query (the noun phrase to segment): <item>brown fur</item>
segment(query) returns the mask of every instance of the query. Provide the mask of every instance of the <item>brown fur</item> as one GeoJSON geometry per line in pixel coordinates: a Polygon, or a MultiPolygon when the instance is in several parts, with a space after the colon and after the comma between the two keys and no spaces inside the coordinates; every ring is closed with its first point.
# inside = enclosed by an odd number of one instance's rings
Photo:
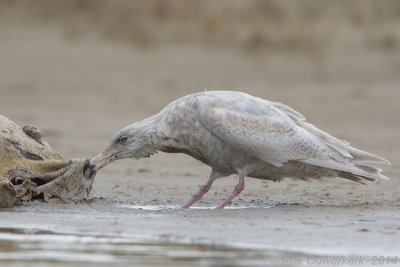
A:
{"type": "Polygon", "coordinates": [[[16,202],[30,201],[33,196],[42,195],[45,201],[54,196],[66,202],[73,200],[79,200],[87,197],[90,191],[95,175],[85,168],[88,160],[84,159],[78,160],[65,160],[58,154],[52,150],[46,141],[42,132],[33,127],[26,126],[22,128],[10,120],[0,115],[0,177],[6,177],[13,183],[14,187],[10,187],[10,183],[4,180],[0,181],[0,195],[7,196],[4,200],[0,199],[0,207],[11,207],[13,191],[16,191],[16,202]]]}

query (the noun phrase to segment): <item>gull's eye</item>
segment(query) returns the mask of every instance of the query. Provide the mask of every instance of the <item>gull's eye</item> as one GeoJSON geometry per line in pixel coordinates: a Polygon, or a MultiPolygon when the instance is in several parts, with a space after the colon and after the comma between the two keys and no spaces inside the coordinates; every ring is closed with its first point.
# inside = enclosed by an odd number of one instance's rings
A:
{"type": "Polygon", "coordinates": [[[128,139],[127,136],[122,136],[117,139],[117,143],[122,144],[126,143],[128,139]]]}

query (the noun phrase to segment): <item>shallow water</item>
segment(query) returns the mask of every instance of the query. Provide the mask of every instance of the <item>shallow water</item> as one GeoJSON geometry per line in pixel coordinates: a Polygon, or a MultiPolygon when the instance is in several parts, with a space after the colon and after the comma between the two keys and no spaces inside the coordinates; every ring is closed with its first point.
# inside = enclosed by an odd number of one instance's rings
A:
{"type": "MultiPolygon", "coordinates": [[[[129,266],[266,266],[336,266],[338,261],[342,261],[346,265],[349,259],[355,259],[351,266],[366,266],[375,265],[379,260],[361,256],[318,256],[286,251],[279,251],[264,249],[250,249],[209,244],[172,242],[162,238],[154,239],[103,235],[60,233],[35,229],[7,228],[0,228],[0,266],[129,266]]],[[[395,266],[400,259],[395,262],[385,262],[387,266],[395,266]]],[[[392,257],[386,259],[396,260],[392,257]]]]}
{"type": "Polygon", "coordinates": [[[157,264],[176,266],[196,263],[200,265],[259,265],[264,264],[280,253],[271,251],[234,248],[220,245],[200,244],[188,244],[163,241],[162,237],[158,240],[151,240],[143,238],[124,237],[120,236],[82,235],[59,233],[34,229],[0,228],[0,258],[1,266],[40,266],[55,265],[94,266],[115,264],[150,265],[159,265],[157,264]]]}
{"type": "Polygon", "coordinates": [[[317,264],[317,261],[360,257],[364,260],[363,264],[352,264],[352,266],[366,266],[373,265],[367,257],[381,256],[394,258],[398,253],[399,215],[399,207],[364,209],[357,207],[317,205],[309,205],[296,203],[270,204],[245,203],[230,206],[225,210],[215,210],[213,205],[197,205],[190,209],[183,209],[176,205],[140,205],[108,201],[98,199],[87,203],[73,205],[40,203],[34,202],[0,212],[0,266],[189,266],[331,266],[327,264],[317,264]]]}
{"type": "MultiPolygon", "coordinates": [[[[182,207],[177,205],[167,205],[163,206],[157,205],[135,205],[123,204],[119,207],[126,208],[137,210],[159,211],[166,210],[182,210],[182,207]]],[[[228,206],[223,209],[228,210],[245,209],[254,208],[259,208],[263,209],[267,208],[271,208],[278,205],[272,204],[266,204],[262,203],[264,204],[254,204],[242,205],[228,206]]],[[[191,206],[190,209],[195,210],[211,210],[215,209],[215,206],[191,206]]]]}

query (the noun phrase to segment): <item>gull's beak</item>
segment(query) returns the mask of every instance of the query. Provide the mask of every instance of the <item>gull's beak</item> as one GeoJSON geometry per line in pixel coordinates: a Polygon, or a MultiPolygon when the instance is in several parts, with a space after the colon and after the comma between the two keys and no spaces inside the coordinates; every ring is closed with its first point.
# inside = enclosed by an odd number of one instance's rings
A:
{"type": "Polygon", "coordinates": [[[92,170],[95,172],[96,172],[110,163],[118,158],[118,155],[123,151],[111,152],[111,153],[106,150],[93,157],[90,161],[90,165],[93,166],[94,166],[92,170]]]}

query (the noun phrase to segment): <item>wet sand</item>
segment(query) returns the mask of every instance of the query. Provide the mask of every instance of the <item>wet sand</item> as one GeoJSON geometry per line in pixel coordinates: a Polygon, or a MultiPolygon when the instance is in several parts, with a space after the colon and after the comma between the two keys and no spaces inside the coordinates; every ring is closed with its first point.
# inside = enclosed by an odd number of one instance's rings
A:
{"type": "Polygon", "coordinates": [[[0,27],[0,36],[4,37],[0,45],[0,68],[1,114],[22,125],[33,125],[44,131],[53,149],[67,158],[91,157],[103,149],[118,129],[157,112],[172,100],[190,93],[205,90],[240,90],[271,100],[285,103],[304,114],[307,120],[337,137],[351,142],[354,146],[385,157],[392,162],[392,166],[383,166],[385,175],[391,179],[364,186],[337,179],[306,182],[288,179],[279,183],[247,178],[245,189],[226,210],[213,210],[232,190],[238,179],[234,176],[218,180],[208,194],[188,211],[179,208],[207,179],[210,171],[208,167],[184,155],[160,153],[150,159],[118,161],[100,171],[95,180],[90,202],[71,205],[35,202],[0,212],[0,261],[2,266],[43,266],[56,264],[77,266],[124,265],[133,263],[140,265],[237,265],[296,265],[284,259],[302,260],[301,264],[319,266],[312,260],[333,256],[372,257],[361,266],[372,265],[375,256],[400,257],[399,225],[400,181],[400,125],[399,54],[395,52],[353,51],[349,54],[334,54],[325,58],[323,62],[300,56],[274,55],[257,56],[241,51],[222,48],[171,45],[144,49],[100,42],[94,37],[77,40],[66,40],[52,27],[37,29],[33,26],[21,32],[0,27]]]}

